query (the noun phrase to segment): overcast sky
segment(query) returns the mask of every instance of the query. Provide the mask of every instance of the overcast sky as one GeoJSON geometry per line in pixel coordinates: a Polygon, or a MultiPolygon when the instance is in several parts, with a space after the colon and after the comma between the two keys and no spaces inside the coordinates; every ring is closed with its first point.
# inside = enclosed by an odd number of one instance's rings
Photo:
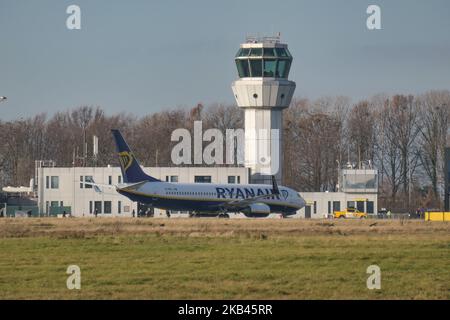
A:
{"type": "Polygon", "coordinates": [[[84,105],[102,106],[107,113],[126,112],[141,115],[168,108],[193,106],[200,102],[207,105],[216,102],[229,104],[234,102],[230,84],[238,76],[232,59],[247,35],[269,35],[281,32],[283,41],[287,42],[294,59],[290,76],[297,84],[296,97],[314,98],[327,95],[347,95],[355,100],[379,93],[420,93],[432,89],[450,89],[450,0],[371,0],[303,0],[220,0],[159,1],[79,0],[66,1],[58,0],[25,1],[21,0],[0,0],[0,95],[8,96],[8,101],[0,103],[1,120],[15,119],[43,112],[52,113],[84,105]],[[369,31],[366,26],[368,4],[378,4],[382,9],[382,30],[369,31]],[[73,3],[81,7],[81,30],[67,30],[66,25],[66,8],[73,3]]]}

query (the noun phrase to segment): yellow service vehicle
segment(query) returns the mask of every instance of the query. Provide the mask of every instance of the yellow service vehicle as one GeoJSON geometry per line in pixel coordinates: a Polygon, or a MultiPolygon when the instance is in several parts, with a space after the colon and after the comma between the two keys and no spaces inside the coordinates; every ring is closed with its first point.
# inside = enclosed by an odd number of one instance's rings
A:
{"type": "Polygon", "coordinates": [[[344,211],[334,211],[334,218],[356,218],[360,219],[367,218],[367,214],[363,212],[361,212],[354,208],[348,208],[344,211]]]}

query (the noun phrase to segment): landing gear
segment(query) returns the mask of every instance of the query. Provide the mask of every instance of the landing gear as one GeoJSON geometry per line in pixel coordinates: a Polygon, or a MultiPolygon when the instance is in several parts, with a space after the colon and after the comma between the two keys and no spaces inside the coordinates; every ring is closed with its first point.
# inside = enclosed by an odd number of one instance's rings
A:
{"type": "Polygon", "coordinates": [[[224,218],[229,219],[230,217],[228,213],[220,213],[218,216],[218,218],[224,218]]]}

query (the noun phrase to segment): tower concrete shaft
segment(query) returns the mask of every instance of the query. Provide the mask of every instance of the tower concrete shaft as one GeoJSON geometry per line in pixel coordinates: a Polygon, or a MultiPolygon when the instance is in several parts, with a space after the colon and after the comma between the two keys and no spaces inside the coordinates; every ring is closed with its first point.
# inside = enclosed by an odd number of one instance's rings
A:
{"type": "Polygon", "coordinates": [[[251,38],[247,39],[246,43],[242,44],[235,58],[239,79],[233,82],[232,87],[235,98],[239,107],[244,108],[245,114],[245,165],[251,169],[250,183],[271,183],[271,175],[275,175],[277,179],[281,184],[283,156],[283,143],[282,139],[283,121],[282,113],[284,109],[289,107],[296,86],[295,82],[288,80],[292,57],[286,45],[281,43],[278,37],[261,39],[251,38]]]}

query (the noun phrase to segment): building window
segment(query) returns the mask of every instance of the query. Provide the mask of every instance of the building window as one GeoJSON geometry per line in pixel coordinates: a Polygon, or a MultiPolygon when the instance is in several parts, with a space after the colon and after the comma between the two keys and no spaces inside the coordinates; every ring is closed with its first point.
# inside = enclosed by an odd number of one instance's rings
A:
{"type": "Polygon", "coordinates": [[[112,210],[111,206],[112,207],[111,201],[104,201],[104,213],[107,214],[111,214],[112,210]]]}
{"type": "Polygon", "coordinates": [[[347,208],[353,208],[354,210],[355,206],[355,202],[353,201],[347,201],[347,208]]]}
{"type": "Polygon", "coordinates": [[[166,176],[166,177],[165,181],[168,182],[169,182],[169,176],[166,176]]]}
{"type": "Polygon", "coordinates": [[[60,207],[63,207],[64,205],[63,201],[60,201],[60,207]]]}
{"type": "Polygon", "coordinates": [[[234,176],[228,176],[228,183],[231,184],[235,184],[236,182],[236,177],[234,176]]]}
{"type": "Polygon", "coordinates": [[[50,177],[48,176],[46,176],[46,189],[49,189],[50,187],[49,183],[50,179],[50,177]]]}
{"type": "Polygon", "coordinates": [[[340,211],[340,201],[333,201],[333,212],[338,211],[340,211]]]}
{"type": "Polygon", "coordinates": [[[102,212],[102,202],[100,201],[95,201],[94,204],[94,212],[98,213],[96,214],[101,214],[102,212]]]}
{"type": "Polygon", "coordinates": [[[83,181],[84,181],[83,176],[80,176],[80,189],[83,189],[84,184],[83,181]]]}
{"type": "Polygon", "coordinates": [[[93,212],[93,202],[91,201],[89,201],[89,213],[92,214],[93,212]]]}
{"type": "Polygon", "coordinates": [[[314,212],[313,210],[314,214],[317,214],[317,201],[314,201],[313,208],[314,212]]]}
{"type": "Polygon", "coordinates": [[[357,210],[361,212],[364,212],[364,201],[357,201],[357,210]]]}
{"type": "Polygon", "coordinates": [[[195,176],[194,181],[196,183],[211,183],[211,176],[195,176]]]}
{"type": "Polygon", "coordinates": [[[122,208],[122,206],[121,201],[118,201],[118,214],[121,214],[122,208]]]}
{"type": "Polygon", "coordinates": [[[178,183],[178,176],[170,176],[170,182],[174,183],[178,183]]]}
{"type": "Polygon", "coordinates": [[[51,189],[59,189],[59,177],[57,176],[51,176],[51,189]]]}
{"type": "Polygon", "coordinates": [[[46,201],[46,213],[49,213],[49,208],[50,204],[49,206],[49,201],[46,201]]]}
{"type": "Polygon", "coordinates": [[[374,202],[372,201],[367,201],[367,213],[369,214],[373,214],[374,212],[374,202]]]}
{"type": "Polygon", "coordinates": [[[119,184],[122,183],[122,177],[120,174],[118,177],[118,182],[119,184]]]}
{"type": "MultiPolygon", "coordinates": [[[[91,176],[85,176],[85,182],[91,182],[92,184],[93,180],[93,177],[91,176]]],[[[93,186],[89,184],[85,184],[84,188],[86,189],[90,189],[94,187],[93,186]]]]}
{"type": "Polygon", "coordinates": [[[237,176],[237,183],[240,184],[241,182],[240,176],[237,176]]]}
{"type": "Polygon", "coordinates": [[[332,207],[331,203],[333,202],[329,201],[328,202],[328,214],[329,214],[333,213],[331,211],[332,207]]]}
{"type": "Polygon", "coordinates": [[[112,185],[112,176],[108,176],[108,184],[111,185],[112,185]]]}
{"type": "Polygon", "coordinates": [[[53,207],[58,207],[58,201],[51,201],[50,206],[53,207]]]}
{"type": "Polygon", "coordinates": [[[310,219],[311,217],[311,207],[310,205],[306,205],[305,208],[305,217],[306,219],[310,219]]]}

